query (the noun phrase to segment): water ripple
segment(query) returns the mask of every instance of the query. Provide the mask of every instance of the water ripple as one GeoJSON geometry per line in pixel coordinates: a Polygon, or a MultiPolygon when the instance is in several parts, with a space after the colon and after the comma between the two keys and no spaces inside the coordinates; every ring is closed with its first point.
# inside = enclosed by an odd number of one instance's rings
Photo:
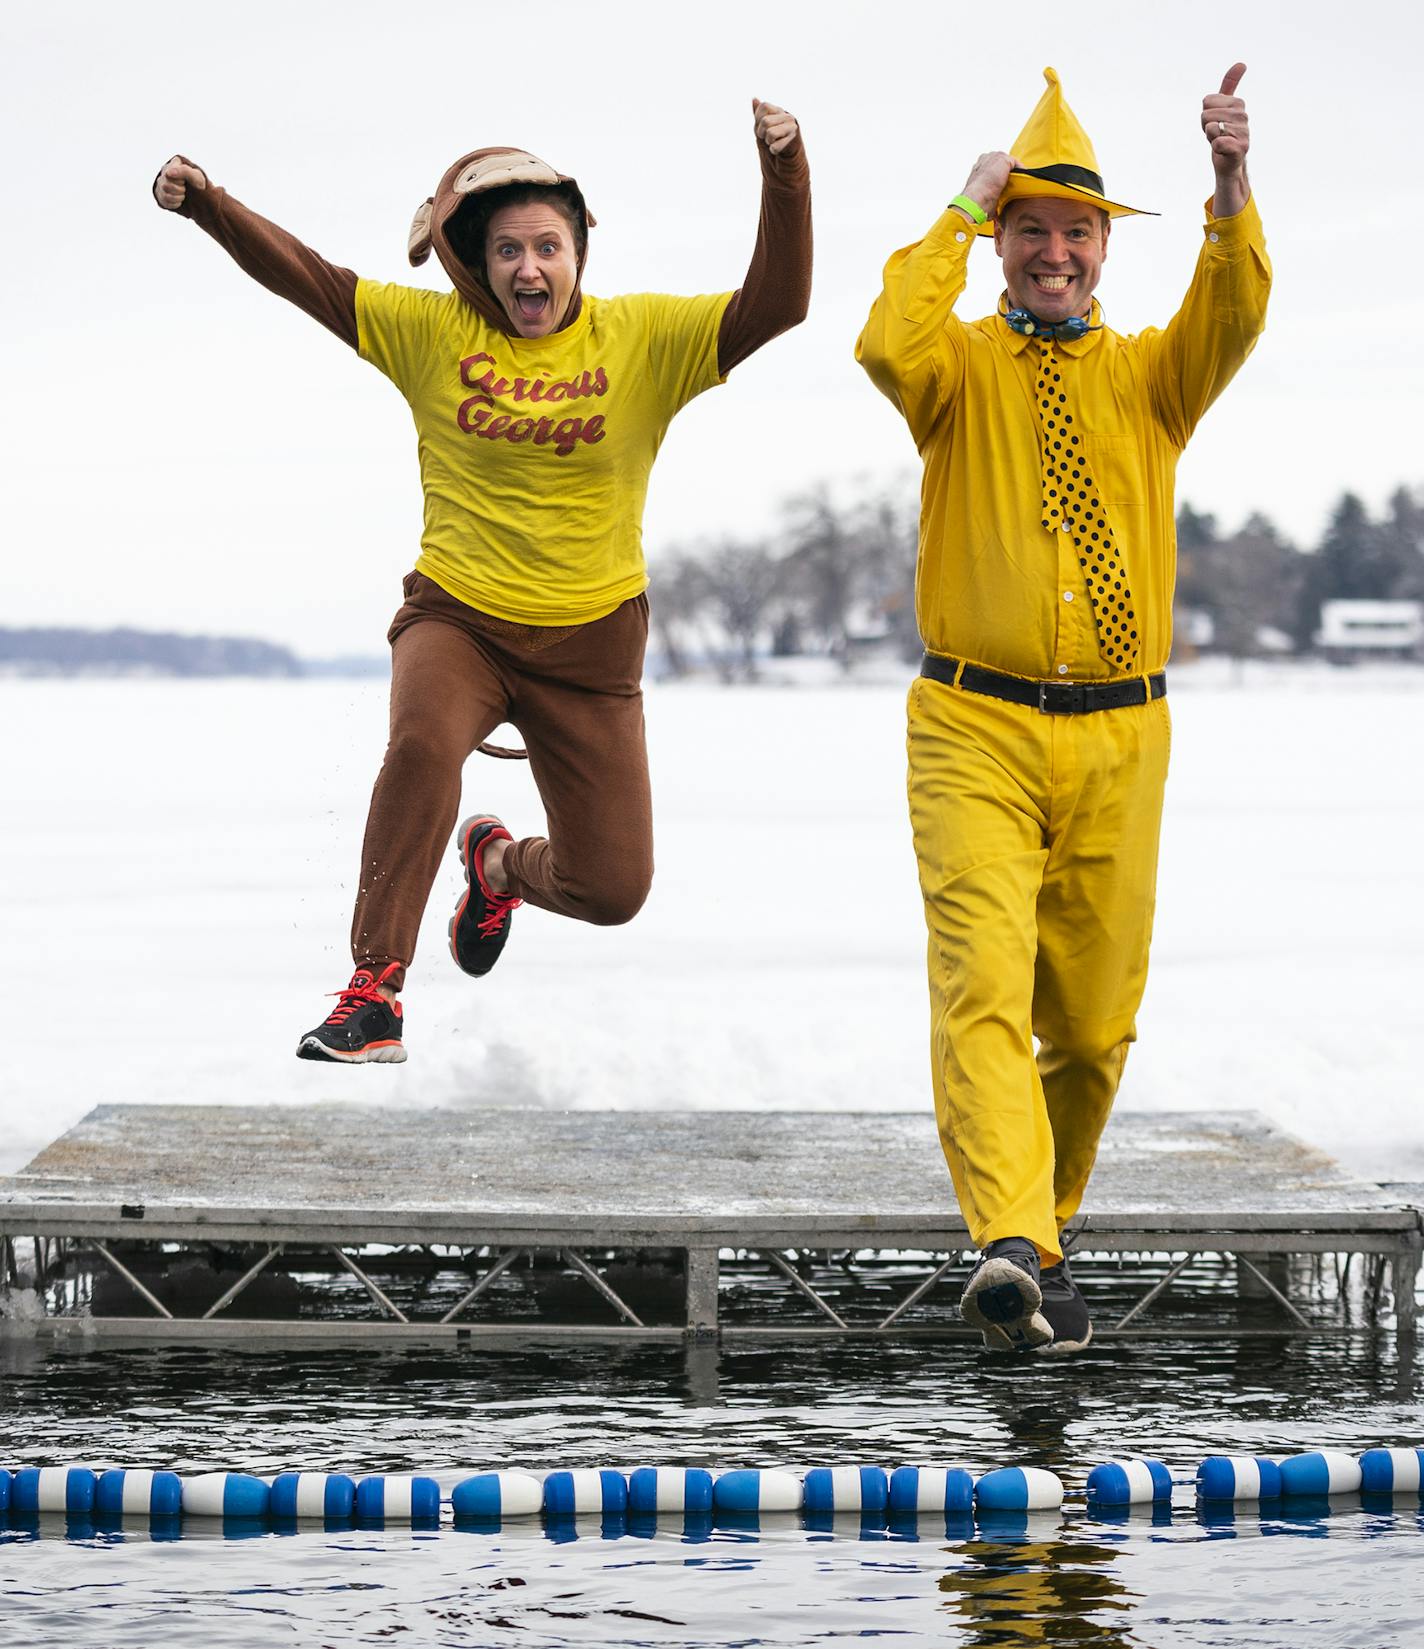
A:
{"type": "MultiPolygon", "coordinates": [[[[171,1645],[384,1644],[403,1637],[423,1644],[834,1645],[871,1636],[907,1644],[1248,1649],[1323,1644],[1379,1649],[1424,1641],[1424,1516],[1417,1501],[1365,1507],[1358,1498],[1261,1517],[1253,1507],[1205,1523],[1182,1488],[1171,1513],[1096,1520],[1073,1497],[1064,1515],[975,1530],[808,1529],[797,1519],[768,1520],[759,1532],[717,1529],[696,1542],[668,1527],[602,1539],[597,1525],[557,1540],[538,1522],[485,1535],[460,1529],[255,1530],[244,1540],[189,1520],[180,1539],[66,1528],[61,1518],[0,1530],[0,1607],[8,1643],[150,1649],[171,1645]]],[[[447,1487],[476,1468],[665,1464],[810,1466],[845,1461],[1047,1465],[1079,1492],[1087,1468],[1112,1454],[1153,1453],[1186,1477],[1204,1454],[1424,1441],[1424,1385],[1388,1342],[1363,1336],[1294,1342],[1114,1344],[1064,1364],[987,1361],[962,1343],[527,1348],[345,1351],[64,1350],[12,1345],[0,1352],[0,1460],[252,1470],[431,1471],[447,1487]]]]}

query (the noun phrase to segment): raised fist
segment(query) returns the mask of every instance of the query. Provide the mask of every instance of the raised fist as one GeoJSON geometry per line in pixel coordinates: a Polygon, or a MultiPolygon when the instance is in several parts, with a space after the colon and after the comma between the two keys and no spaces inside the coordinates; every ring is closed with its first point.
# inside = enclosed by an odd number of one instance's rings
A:
{"type": "Polygon", "coordinates": [[[795,117],[776,105],[753,97],[752,104],[755,131],[758,141],[764,144],[773,155],[779,155],[789,147],[798,136],[799,128],[795,117]]]}
{"type": "Polygon", "coordinates": [[[159,206],[168,211],[176,210],[184,204],[188,187],[200,190],[205,189],[207,184],[206,176],[201,169],[184,160],[181,156],[175,155],[160,170],[153,183],[153,194],[159,206]]]}

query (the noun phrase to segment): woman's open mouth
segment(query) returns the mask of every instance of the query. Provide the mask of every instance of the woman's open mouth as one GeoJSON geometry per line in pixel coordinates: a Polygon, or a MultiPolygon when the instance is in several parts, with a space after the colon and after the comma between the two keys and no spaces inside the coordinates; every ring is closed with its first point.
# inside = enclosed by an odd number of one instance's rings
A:
{"type": "Polygon", "coordinates": [[[532,321],[542,318],[548,308],[549,296],[547,291],[540,289],[515,289],[514,297],[521,319],[532,321]]]}

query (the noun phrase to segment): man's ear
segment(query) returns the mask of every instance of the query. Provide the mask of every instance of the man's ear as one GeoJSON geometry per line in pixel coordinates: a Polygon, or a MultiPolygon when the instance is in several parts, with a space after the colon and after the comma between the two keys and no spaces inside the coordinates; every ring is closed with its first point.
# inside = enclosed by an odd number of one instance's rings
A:
{"type": "Polygon", "coordinates": [[[996,254],[1003,258],[1003,245],[1004,225],[1002,217],[996,216],[994,220],[993,235],[996,254]]]}

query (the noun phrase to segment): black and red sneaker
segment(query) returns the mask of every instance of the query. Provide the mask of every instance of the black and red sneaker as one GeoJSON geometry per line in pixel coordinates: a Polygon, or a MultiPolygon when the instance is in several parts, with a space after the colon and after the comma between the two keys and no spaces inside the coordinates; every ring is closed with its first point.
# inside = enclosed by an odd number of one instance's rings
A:
{"type": "Polygon", "coordinates": [[[377,988],[402,965],[392,962],[377,976],[370,968],[357,968],[347,988],[335,994],[339,1002],[323,1023],[302,1037],[296,1050],[298,1058],[345,1063],[398,1063],[407,1060],[402,1038],[403,1018],[400,1003],[388,1003],[377,988]]]}
{"type": "Polygon", "coordinates": [[[449,924],[449,942],[453,958],[464,973],[479,977],[488,973],[498,960],[508,937],[512,911],[523,902],[520,898],[492,891],[483,877],[482,860],[485,847],[492,840],[513,840],[497,816],[477,815],[465,820],[458,828],[456,842],[468,886],[449,924]]]}

